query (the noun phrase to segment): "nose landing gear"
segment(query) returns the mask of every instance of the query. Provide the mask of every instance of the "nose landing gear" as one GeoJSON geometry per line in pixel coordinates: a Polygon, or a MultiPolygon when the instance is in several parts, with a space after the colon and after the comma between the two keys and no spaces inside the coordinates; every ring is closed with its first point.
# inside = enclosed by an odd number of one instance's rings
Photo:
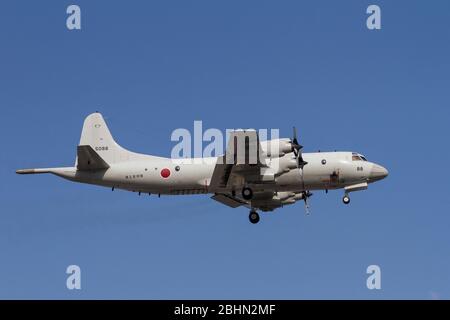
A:
{"type": "Polygon", "coordinates": [[[253,224],[254,224],[258,223],[260,219],[259,215],[256,211],[252,209],[250,212],[249,217],[250,222],[253,224]]]}
{"type": "Polygon", "coordinates": [[[346,205],[350,203],[350,196],[349,198],[348,194],[345,194],[342,200],[345,205],[346,203],[346,205]]]}

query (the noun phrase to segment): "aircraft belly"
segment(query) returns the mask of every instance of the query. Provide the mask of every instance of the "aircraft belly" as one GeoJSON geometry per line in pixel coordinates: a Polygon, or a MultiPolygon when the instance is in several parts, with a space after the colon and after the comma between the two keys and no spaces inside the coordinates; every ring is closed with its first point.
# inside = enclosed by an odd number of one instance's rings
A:
{"type": "Polygon", "coordinates": [[[295,169],[281,175],[276,178],[276,184],[275,189],[279,191],[302,191],[303,189],[303,175],[300,169],[295,169]]]}
{"type": "Polygon", "coordinates": [[[337,166],[333,166],[323,165],[321,162],[309,163],[304,169],[304,182],[306,190],[317,190],[332,189],[336,189],[341,187],[342,177],[341,179],[342,174],[340,168],[337,166]]]}

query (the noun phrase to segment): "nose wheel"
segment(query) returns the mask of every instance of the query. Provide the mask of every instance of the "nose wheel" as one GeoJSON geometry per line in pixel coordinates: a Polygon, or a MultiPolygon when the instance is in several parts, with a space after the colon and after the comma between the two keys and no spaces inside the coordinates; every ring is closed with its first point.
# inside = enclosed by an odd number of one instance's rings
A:
{"type": "Polygon", "coordinates": [[[251,210],[249,215],[249,219],[252,224],[254,224],[258,223],[260,219],[259,215],[255,210],[251,210]]]}
{"type": "Polygon", "coordinates": [[[346,194],[345,194],[342,200],[344,204],[349,204],[350,202],[350,197],[346,194]]]}

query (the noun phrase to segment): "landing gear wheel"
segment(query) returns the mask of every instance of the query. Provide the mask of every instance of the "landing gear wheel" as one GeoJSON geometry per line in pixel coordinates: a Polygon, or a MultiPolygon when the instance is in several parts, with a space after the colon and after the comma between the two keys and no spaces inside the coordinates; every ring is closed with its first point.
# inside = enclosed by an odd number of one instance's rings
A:
{"type": "Polygon", "coordinates": [[[260,219],[259,214],[255,211],[250,211],[249,218],[250,222],[253,224],[254,224],[258,223],[260,219]]]}
{"type": "Polygon", "coordinates": [[[349,204],[350,202],[350,197],[348,195],[344,195],[343,199],[342,199],[344,204],[349,204]]]}
{"type": "Polygon", "coordinates": [[[248,200],[252,199],[253,195],[253,193],[252,189],[248,188],[249,187],[244,187],[242,190],[242,195],[243,199],[248,200]]]}

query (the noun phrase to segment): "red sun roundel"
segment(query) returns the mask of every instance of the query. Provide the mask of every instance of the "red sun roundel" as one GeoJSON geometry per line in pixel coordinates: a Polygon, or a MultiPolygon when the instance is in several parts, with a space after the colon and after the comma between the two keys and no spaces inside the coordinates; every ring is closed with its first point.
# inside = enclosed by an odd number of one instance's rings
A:
{"type": "Polygon", "coordinates": [[[167,168],[163,168],[165,169],[162,169],[160,173],[163,178],[167,178],[169,177],[171,173],[169,169],[167,168]]]}

